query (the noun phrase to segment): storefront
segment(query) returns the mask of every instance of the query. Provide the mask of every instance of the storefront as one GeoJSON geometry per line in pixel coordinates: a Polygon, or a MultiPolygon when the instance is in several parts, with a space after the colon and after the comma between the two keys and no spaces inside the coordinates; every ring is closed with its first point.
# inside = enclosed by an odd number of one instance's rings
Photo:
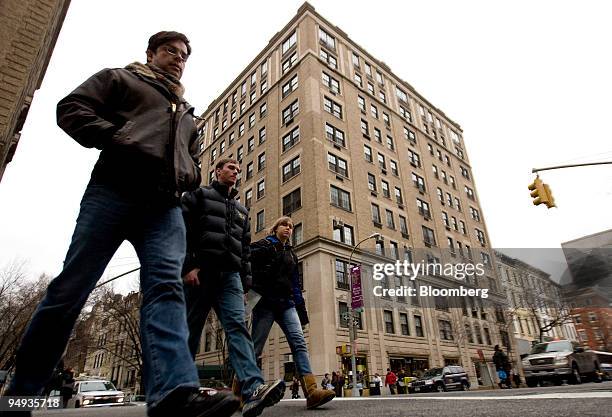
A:
{"type": "MultiPolygon", "coordinates": [[[[341,369],[342,373],[345,377],[346,383],[349,383],[352,379],[353,371],[352,373],[351,359],[351,355],[343,355],[341,359],[341,369]]],[[[367,365],[367,356],[356,356],[356,366],[357,370],[363,377],[365,381],[369,381],[369,373],[367,365]]]]}
{"type": "Polygon", "coordinates": [[[401,369],[404,369],[406,376],[420,377],[429,367],[429,359],[426,357],[399,357],[395,356],[390,358],[390,369],[396,373],[401,369]]]}

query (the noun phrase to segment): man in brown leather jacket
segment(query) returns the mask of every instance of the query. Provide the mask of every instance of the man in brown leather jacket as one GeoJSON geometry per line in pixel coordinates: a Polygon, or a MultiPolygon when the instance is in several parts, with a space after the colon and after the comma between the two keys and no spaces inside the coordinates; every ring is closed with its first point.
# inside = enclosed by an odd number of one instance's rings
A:
{"type": "Polygon", "coordinates": [[[186,247],[185,228],[179,204],[180,193],[198,188],[201,177],[196,163],[197,137],[192,108],[183,98],[184,89],[179,80],[191,51],[187,36],[177,32],[159,32],[151,37],[146,51],[147,64],[133,63],[124,68],[103,70],[94,75],[58,103],[57,112],[59,126],[83,146],[102,149],[82,200],[76,226],[62,272],[52,281],[25,334],[16,357],[16,372],[6,395],[39,395],[60,359],[80,311],[113,255],[123,241],[127,240],[134,246],[141,264],[140,281],[143,300],[140,319],[144,372],[143,379],[150,416],[229,416],[239,407],[239,401],[234,395],[221,392],[213,396],[200,393],[198,376],[188,348],[188,336],[181,273],[186,247]]]}

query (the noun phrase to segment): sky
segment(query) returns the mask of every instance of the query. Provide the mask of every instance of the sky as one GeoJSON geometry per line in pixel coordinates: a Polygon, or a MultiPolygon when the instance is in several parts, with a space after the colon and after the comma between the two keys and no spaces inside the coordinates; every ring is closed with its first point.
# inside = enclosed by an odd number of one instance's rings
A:
{"type": "MultiPolygon", "coordinates": [[[[559,248],[559,243],[612,228],[612,167],[606,165],[541,172],[541,178],[551,186],[558,208],[533,207],[527,186],[534,178],[533,167],[612,160],[612,146],[608,125],[612,87],[612,57],[609,52],[609,41],[612,37],[612,2],[588,0],[582,2],[538,0],[496,1],[456,0],[403,1],[311,0],[317,12],[338,27],[373,56],[387,64],[395,74],[412,85],[425,98],[461,126],[490,240],[494,248],[559,248]]],[[[26,260],[30,275],[59,273],[74,227],[81,198],[99,151],[82,148],[55,125],[55,103],[94,73],[105,67],[122,67],[133,61],[144,61],[147,37],[160,30],[176,30],[188,34],[193,50],[183,77],[187,98],[201,114],[297,12],[303,1],[280,0],[204,2],[200,1],[100,1],[72,0],[41,88],[36,92],[16,154],[0,183],[0,266],[15,259],[26,260]]],[[[138,266],[132,247],[124,243],[105,272],[106,279],[138,266]]],[[[133,287],[133,276],[119,279],[118,288],[133,287]]]]}

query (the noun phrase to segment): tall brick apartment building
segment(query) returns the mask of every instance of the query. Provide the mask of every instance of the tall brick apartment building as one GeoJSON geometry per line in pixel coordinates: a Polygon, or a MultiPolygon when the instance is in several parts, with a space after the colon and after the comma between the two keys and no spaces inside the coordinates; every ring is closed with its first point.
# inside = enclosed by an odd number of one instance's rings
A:
{"type": "Polygon", "coordinates": [[[25,122],[35,92],[40,86],[71,0],[1,0],[0,5],[0,181],[7,165],[11,161],[17,148],[22,128],[25,122]]]}
{"type": "MultiPolygon", "coordinates": [[[[354,254],[353,262],[361,264],[366,308],[357,321],[357,369],[369,375],[403,367],[413,376],[428,368],[448,364],[463,364],[475,385],[477,377],[486,384],[494,344],[509,345],[508,328],[501,307],[505,303],[494,266],[487,230],[476,191],[461,128],[389,68],[305,3],[288,23],[209,107],[202,116],[201,159],[204,182],[212,180],[217,159],[231,156],[241,161],[242,173],[238,187],[240,201],[250,207],[253,239],[265,237],[265,229],[280,215],[291,215],[295,224],[294,240],[311,322],[306,332],[314,372],[319,375],[342,368],[346,376],[350,368],[350,356],[336,348],[348,343],[347,305],[350,301],[348,269],[351,251],[356,243],[378,231],[384,238],[384,243],[365,242],[354,254]],[[469,278],[464,286],[490,289],[490,298],[450,308],[447,298],[423,299],[416,297],[373,297],[372,267],[375,262],[393,262],[397,259],[484,263],[486,276],[469,278]]],[[[281,330],[274,326],[263,356],[264,376],[271,380],[291,369],[292,356],[281,330]]],[[[206,326],[198,359],[210,364],[216,362],[217,334],[206,326]]],[[[441,288],[457,287],[456,280],[434,275],[420,276],[417,281],[441,288]]],[[[405,277],[387,277],[384,282],[385,287],[415,286],[405,277]]]]}

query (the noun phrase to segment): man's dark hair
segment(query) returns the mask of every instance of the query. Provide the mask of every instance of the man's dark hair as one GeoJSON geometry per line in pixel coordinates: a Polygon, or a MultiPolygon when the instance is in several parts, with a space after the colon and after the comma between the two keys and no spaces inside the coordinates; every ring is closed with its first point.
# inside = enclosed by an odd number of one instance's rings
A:
{"type": "Polygon", "coordinates": [[[169,42],[177,40],[182,41],[186,45],[188,54],[191,55],[191,49],[188,38],[183,34],[179,32],[173,31],[162,31],[150,36],[147,50],[154,52],[162,45],[169,42]]]}
{"type": "Polygon", "coordinates": [[[215,166],[215,170],[218,169],[223,169],[224,165],[228,163],[234,163],[239,164],[239,163],[236,159],[232,158],[223,158],[219,160],[215,166]]]}

